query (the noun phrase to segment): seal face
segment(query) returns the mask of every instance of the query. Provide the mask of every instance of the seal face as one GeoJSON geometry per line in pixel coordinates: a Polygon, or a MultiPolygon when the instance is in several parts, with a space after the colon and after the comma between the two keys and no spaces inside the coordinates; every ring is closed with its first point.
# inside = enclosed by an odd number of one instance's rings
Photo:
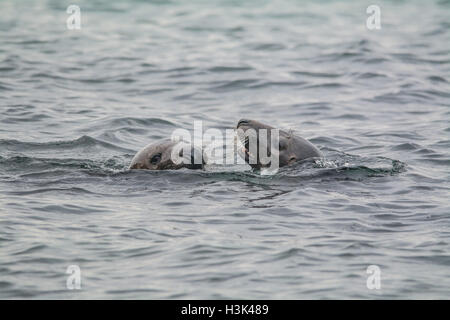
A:
{"type": "Polygon", "coordinates": [[[195,159],[201,159],[202,151],[194,148],[191,148],[190,154],[184,154],[184,150],[186,150],[186,142],[177,142],[166,139],[148,145],[138,152],[132,159],[129,169],[138,169],[159,170],[188,168],[191,169],[203,169],[203,160],[198,164],[196,163],[195,159]],[[177,162],[174,156],[175,155],[178,160],[182,160],[177,162]]]}
{"type": "Polygon", "coordinates": [[[242,119],[237,122],[237,134],[240,140],[245,147],[243,151],[245,161],[253,168],[260,169],[269,165],[261,163],[260,156],[260,148],[262,148],[268,156],[278,153],[279,163],[279,167],[286,166],[296,162],[310,158],[323,157],[322,153],[311,143],[305,139],[283,130],[278,130],[279,134],[279,143],[278,148],[273,148],[271,145],[271,134],[273,127],[254,120],[242,119]],[[256,148],[252,150],[257,152],[251,152],[252,148],[249,142],[248,136],[246,133],[250,130],[256,132],[255,138],[256,140],[256,148]],[[260,141],[260,130],[264,129],[267,133],[267,141],[260,141]]]}

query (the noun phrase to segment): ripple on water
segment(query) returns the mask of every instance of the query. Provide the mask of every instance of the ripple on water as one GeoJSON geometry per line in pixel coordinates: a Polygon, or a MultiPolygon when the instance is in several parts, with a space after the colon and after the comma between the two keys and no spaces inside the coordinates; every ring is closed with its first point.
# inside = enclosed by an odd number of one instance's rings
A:
{"type": "Polygon", "coordinates": [[[116,1],[84,2],[80,6],[89,12],[89,21],[82,20],[81,32],[61,32],[62,24],[48,23],[67,9],[63,3],[53,1],[40,3],[0,0],[0,12],[5,13],[0,25],[0,78],[0,245],[0,298],[116,299],[131,298],[251,299],[446,298],[449,292],[449,165],[448,112],[450,55],[444,44],[448,42],[448,5],[445,1],[384,3],[382,9],[396,14],[383,16],[381,31],[367,31],[361,21],[359,4],[350,1],[322,4],[305,1],[299,6],[292,3],[265,2],[225,3],[116,1]],[[203,120],[204,128],[231,129],[243,117],[260,120],[295,132],[319,146],[325,157],[280,169],[275,176],[264,176],[246,167],[209,166],[205,170],[151,171],[127,170],[132,156],[147,143],[170,136],[174,128],[193,130],[193,120],[203,120]],[[67,266],[75,264],[81,266],[83,291],[66,290],[67,266]],[[367,266],[375,264],[382,268],[382,292],[366,289],[367,266]]]}

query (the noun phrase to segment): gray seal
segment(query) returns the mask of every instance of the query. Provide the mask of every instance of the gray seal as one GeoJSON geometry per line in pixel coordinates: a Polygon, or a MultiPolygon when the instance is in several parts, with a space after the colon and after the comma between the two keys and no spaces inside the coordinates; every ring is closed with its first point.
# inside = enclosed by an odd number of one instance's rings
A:
{"type": "Polygon", "coordinates": [[[134,156],[131,162],[129,169],[137,169],[160,170],[172,169],[174,170],[183,168],[196,169],[203,169],[203,160],[198,164],[193,160],[197,159],[201,159],[202,151],[197,148],[190,148],[189,154],[183,154],[186,149],[179,145],[187,142],[173,141],[169,139],[165,139],[150,144],[145,147],[134,156]],[[173,159],[173,154],[174,148],[176,148],[180,159],[185,159],[185,161],[177,164],[173,159]]]}
{"type": "MultiPolygon", "coordinates": [[[[267,148],[266,152],[269,156],[274,150],[271,146],[271,141],[270,137],[271,129],[276,129],[273,127],[254,120],[240,119],[236,125],[238,136],[244,147],[242,151],[244,159],[252,168],[259,169],[268,166],[262,164],[259,158],[259,148],[267,148]],[[256,137],[257,145],[257,154],[255,157],[249,150],[249,140],[245,135],[248,129],[252,129],[257,133],[256,137]],[[268,142],[264,144],[260,143],[259,132],[262,128],[267,130],[268,142]],[[253,163],[248,160],[254,159],[253,163]]],[[[279,158],[279,167],[290,165],[296,162],[312,158],[318,158],[323,157],[322,153],[311,143],[307,140],[301,137],[295,135],[291,132],[287,132],[283,130],[279,130],[279,144],[278,148],[279,158]]]]}

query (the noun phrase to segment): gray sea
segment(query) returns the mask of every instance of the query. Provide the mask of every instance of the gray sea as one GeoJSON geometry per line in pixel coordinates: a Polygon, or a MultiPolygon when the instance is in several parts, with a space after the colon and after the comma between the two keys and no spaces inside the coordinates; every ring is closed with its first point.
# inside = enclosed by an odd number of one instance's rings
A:
{"type": "Polygon", "coordinates": [[[450,1],[224,1],[118,1],[2,0],[0,6],[0,299],[443,299],[450,299],[450,1]],[[204,128],[232,129],[241,117],[259,120],[279,128],[291,129],[320,148],[325,157],[320,164],[301,164],[281,169],[274,176],[248,170],[233,171],[228,169],[163,171],[127,170],[134,153],[149,143],[169,136],[177,128],[192,130],[194,121],[203,121],[204,128]],[[68,5],[79,5],[82,29],[68,29],[68,5]],[[367,28],[367,6],[374,4],[380,8],[380,29],[367,28]],[[70,286],[75,275],[81,282],[81,290],[70,286]],[[71,266],[81,272],[70,274],[71,266]]]}

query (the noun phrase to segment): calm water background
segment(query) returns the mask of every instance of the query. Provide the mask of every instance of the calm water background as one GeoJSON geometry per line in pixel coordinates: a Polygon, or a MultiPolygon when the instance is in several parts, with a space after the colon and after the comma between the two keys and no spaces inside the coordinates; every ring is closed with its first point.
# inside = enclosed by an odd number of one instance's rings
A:
{"type": "Polygon", "coordinates": [[[235,1],[10,1],[0,1],[0,298],[269,298],[367,298],[450,298],[450,83],[450,1],[380,1],[382,30],[371,31],[366,28],[366,8],[373,2],[235,1]],[[326,158],[323,165],[303,165],[281,170],[276,176],[266,177],[254,172],[200,171],[131,172],[126,169],[134,153],[148,143],[170,135],[175,128],[192,129],[194,120],[203,120],[204,127],[231,128],[243,117],[265,121],[281,128],[291,128],[320,147],[326,158]],[[79,264],[82,274],[82,291],[66,290],[67,266],[79,264]],[[66,30],[67,7],[70,3],[81,6],[82,30],[66,30]],[[366,268],[373,263],[381,268],[381,291],[366,289],[366,268]]]}

